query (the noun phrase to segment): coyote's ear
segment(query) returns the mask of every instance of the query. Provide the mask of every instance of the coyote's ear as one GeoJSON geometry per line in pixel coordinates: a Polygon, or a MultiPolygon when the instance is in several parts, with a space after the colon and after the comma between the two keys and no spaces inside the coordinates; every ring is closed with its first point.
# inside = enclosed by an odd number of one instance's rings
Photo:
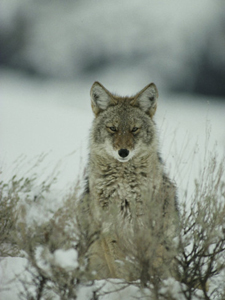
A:
{"type": "Polygon", "coordinates": [[[156,85],[153,83],[152,83],[148,85],[138,93],[135,97],[135,105],[139,105],[140,108],[145,112],[151,116],[152,118],[155,113],[157,106],[158,91],[156,85]]]}
{"type": "Polygon", "coordinates": [[[91,103],[92,109],[95,115],[97,116],[99,112],[105,110],[108,106],[110,102],[112,96],[108,90],[102,85],[98,82],[94,82],[94,84],[93,84],[90,92],[91,98],[91,103]]]}

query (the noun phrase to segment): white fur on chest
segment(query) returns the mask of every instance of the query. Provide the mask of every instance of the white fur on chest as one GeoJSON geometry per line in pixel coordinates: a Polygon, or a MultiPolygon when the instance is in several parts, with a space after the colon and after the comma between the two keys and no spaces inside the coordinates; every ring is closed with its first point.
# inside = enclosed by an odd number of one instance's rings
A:
{"type": "Polygon", "coordinates": [[[148,167],[147,169],[148,164],[142,163],[139,165],[135,164],[128,163],[130,164],[118,163],[113,164],[106,164],[99,167],[98,165],[94,165],[91,173],[92,175],[90,179],[90,192],[96,205],[100,205],[101,207],[116,206],[123,206],[123,202],[126,201],[127,204],[132,205],[137,202],[141,202],[141,195],[149,186],[152,179],[148,167]]]}
{"type": "Polygon", "coordinates": [[[162,167],[158,168],[155,163],[156,159],[155,157],[149,157],[133,160],[127,163],[123,163],[116,161],[112,162],[100,157],[94,157],[90,158],[89,173],[90,203],[90,208],[96,221],[104,225],[104,231],[111,231],[113,226],[116,224],[123,226],[129,226],[131,220],[136,219],[142,225],[142,216],[145,215],[146,196],[149,191],[157,189],[157,185],[161,182],[162,174],[162,167]]]}
{"type": "Polygon", "coordinates": [[[145,181],[143,177],[141,181],[139,176],[138,176],[127,174],[123,174],[123,176],[117,176],[116,173],[113,177],[113,179],[110,175],[109,178],[104,178],[104,180],[98,180],[99,186],[98,186],[101,191],[101,188],[104,195],[108,198],[110,206],[111,205],[115,204],[119,205],[125,200],[130,203],[137,200],[137,198],[140,198],[140,194],[142,189],[147,186],[146,185],[146,179],[145,181]]]}

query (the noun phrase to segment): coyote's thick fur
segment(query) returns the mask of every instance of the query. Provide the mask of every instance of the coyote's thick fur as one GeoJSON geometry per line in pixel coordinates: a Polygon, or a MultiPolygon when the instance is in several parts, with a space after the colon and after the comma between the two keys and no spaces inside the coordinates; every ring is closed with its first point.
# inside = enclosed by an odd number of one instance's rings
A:
{"type": "Polygon", "coordinates": [[[177,223],[176,190],[174,185],[164,172],[164,167],[158,151],[158,141],[155,123],[153,119],[157,105],[158,92],[155,84],[151,83],[133,97],[120,97],[112,94],[98,82],[95,82],[91,89],[91,105],[95,116],[90,136],[90,148],[89,161],[87,169],[87,183],[86,190],[80,202],[79,217],[80,223],[88,225],[90,231],[100,231],[99,235],[90,247],[89,256],[89,269],[94,278],[123,278],[127,280],[139,279],[145,272],[149,277],[153,269],[158,270],[165,275],[168,274],[173,255],[172,248],[172,240],[175,235],[177,223]]]}

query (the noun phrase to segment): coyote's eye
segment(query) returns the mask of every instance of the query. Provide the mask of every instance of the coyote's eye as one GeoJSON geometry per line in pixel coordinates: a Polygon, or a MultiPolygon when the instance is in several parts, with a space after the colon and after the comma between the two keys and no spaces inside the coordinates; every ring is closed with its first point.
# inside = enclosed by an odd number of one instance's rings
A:
{"type": "Polygon", "coordinates": [[[137,127],[133,127],[132,131],[133,133],[137,131],[138,131],[139,128],[137,127]]]}
{"type": "Polygon", "coordinates": [[[116,127],[112,126],[113,127],[107,127],[111,130],[109,131],[116,132],[117,131],[116,127]]]}

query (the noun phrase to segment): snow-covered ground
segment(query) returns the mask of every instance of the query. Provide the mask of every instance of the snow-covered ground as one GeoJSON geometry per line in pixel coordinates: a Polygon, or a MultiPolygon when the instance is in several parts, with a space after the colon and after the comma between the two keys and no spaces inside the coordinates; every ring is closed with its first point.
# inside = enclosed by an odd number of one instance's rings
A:
{"type": "MultiPolygon", "coordinates": [[[[81,176],[87,157],[88,133],[93,117],[89,100],[89,90],[94,80],[90,79],[74,82],[39,81],[30,79],[17,74],[1,71],[0,76],[1,80],[0,103],[0,161],[2,169],[1,177],[6,181],[15,174],[22,175],[29,175],[30,170],[39,154],[47,154],[40,168],[40,181],[52,172],[60,172],[58,176],[57,190],[63,193],[81,176]]],[[[224,122],[225,110],[225,103],[216,99],[195,97],[188,95],[168,95],[161,92],[156,117],[159,132],[161,151],[168,170],[177,183],[180,193],[188,187],[191,192],[193,179],[198,176],[199,167],[204,158],[206,147],[206,141],[208,141],[208,149],[214,149],[215,143],[219,158],[224,155],[225,143],[225,126],[224,122]],[[209,142],[207,137],[210,130],[210,137],[209,142]]],[[[12,279],[14,274],[21,273],[27,264],[24,258],[5,258],[0,261],[1,268],[0,273],[1,286],[12,279]]],[[[124,81],[117,85],[109,82],[105,77],[98,78],[109,90],[118,94],[133,94],[143,88],[146,82],[142,84],[138,79],[136,85],[129,82],[129,78],[124,78],[124,81]]],[[[0,299],[18,300],[17,289],[20,285],[18,280],[9,285],[10,289],[3,291],[0,287],[0,299]]],[[[79,299],[86,300],[85,292],[87,295],[89,290],[81,290],[79,299]]],[[[126,299],[130,299],[135,294],[129,289],[126,299]]],[[[117,299],[109,295],[105,299],[117,299]]]]}

